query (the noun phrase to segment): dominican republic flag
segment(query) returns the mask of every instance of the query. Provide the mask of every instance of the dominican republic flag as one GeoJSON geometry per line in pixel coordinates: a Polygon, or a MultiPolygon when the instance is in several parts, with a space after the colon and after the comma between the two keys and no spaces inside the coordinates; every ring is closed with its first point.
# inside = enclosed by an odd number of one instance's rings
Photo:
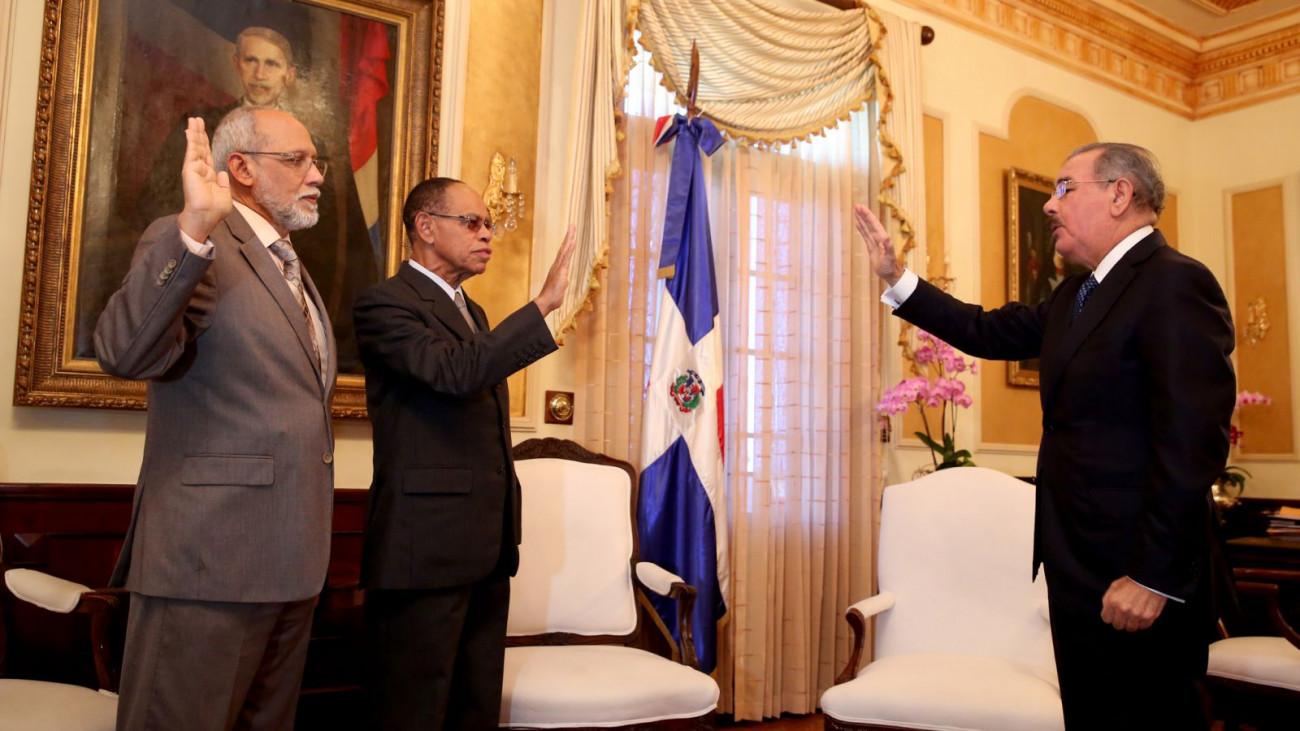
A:
{"type": "Polygon", "coordinates": [[[377,105],[389,92],[387,62],[391,55],[386,28],[382,23],[344,14],[341,23],[340,56],[342,97],[349,105],[349,154],[358,196],[375,255],[382,268],[383,260],[379,218],[380,202],[377,105]]]}
{"type": "MultiPolygon", "coordinates": [[[[641,557],[674,572],[698,590],[692,621],[696,654],[705,673],[716,668],[716,624],[726,611],[725,600],[729,579],[723,461],[723,369],[718,300],[701,152],[710,156],[724,141],[716,128],[708,120],[677,115],[660,119],[656,128],[656,146],[675,138],[659,269],[665,287],[659,294],[658,327],[645,402],[641,450],[642,460],[638,512],[641,557]]],[[[680,639],[674,602],[656,595],[651,599],[665,624],[680,639]]]]}

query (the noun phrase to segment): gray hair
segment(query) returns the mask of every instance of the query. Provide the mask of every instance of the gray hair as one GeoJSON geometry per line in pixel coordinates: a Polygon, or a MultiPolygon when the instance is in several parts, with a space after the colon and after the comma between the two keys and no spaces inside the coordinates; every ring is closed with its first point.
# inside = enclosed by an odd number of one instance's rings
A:
{"type": "Polygon", "coordinates": [[[1070,153],[1070,158],[1096,150],[1101,151],[1094,164],[1094,175],[1101,179],[1112,179],[1127,178],[1133,185],[1135,206],[1152,211],[1157,217],[1163,211],[1165,199],[1165,188],[1155,156],[1148,150],[1139,146],[1125,143],[1105,143],[1099,142],[1083,146],[1070,153]]]}
{"type": "Polygon", "coordinates": [[[228,171],[228,157],[234,152],[260,149],[262,141],[256,126],[256,109],[240,106],[228,113],[219,123],[213,135],[211,150],[216,171],[228,171]]]}

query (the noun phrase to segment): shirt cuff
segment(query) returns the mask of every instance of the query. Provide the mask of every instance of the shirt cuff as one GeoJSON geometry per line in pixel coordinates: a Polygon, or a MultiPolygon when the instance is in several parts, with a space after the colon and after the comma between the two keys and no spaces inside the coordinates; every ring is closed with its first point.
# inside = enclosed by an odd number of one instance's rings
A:
{"type": "Polygon", "coordinates": [[[188,250],[195,255],[208,259],[214,258],[214,245],[210,240],[206,242],[201,243],[191,237],[182,230],[179,231],[183,242],[188,250]]]}
{"type": "Polygon", "coordinates": [[[1129,579],[1138,586],[1151,592],[1161,596],[1167,599],[1181,604],[1185,604],[1185,599],[1179,598],[1151,588],[1132,580],[1130,576],[1129,579]]]}
{"type": "Polygon", "coordinates": [[[905,269],[898,282],[881,294],[881,301],[892,308],[897,309],[908,299],[918,286],[919,277],[909,269],[905,269]]]}

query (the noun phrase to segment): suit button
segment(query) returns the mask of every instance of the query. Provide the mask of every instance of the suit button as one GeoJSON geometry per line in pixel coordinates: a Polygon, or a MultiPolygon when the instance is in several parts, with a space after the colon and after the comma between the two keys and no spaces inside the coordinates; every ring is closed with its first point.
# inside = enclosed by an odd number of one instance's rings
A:
{"type": "Polygon", "coordinates": [[[1054,433],[1055,429],[1053,424],[1049,422],[1044,424],[1043,428],[1045,433],[1049,434],[1054,433]]]}
{"type": "Polygon", "coordinates": [[[332,464],[333,460],[333,456],[331,452],[325,452],[322,456],[323,463],[327,464],[332,464]]]}
{"type": "Polygon", "coordinates": [[[506,473],[506,469],[504,465],[503,466],[499,466],[497,469],[497,473],[500,475],[505,475],[506,473]]]}

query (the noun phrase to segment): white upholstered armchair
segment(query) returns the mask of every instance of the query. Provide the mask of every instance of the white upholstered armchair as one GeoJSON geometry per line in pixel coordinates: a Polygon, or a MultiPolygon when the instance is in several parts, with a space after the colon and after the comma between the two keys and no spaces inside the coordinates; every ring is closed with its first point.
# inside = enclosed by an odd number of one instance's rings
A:
{"type": "MultiPolygon", "coordinates": [[[[6,588],[16,598],[50,611],[63,614],[76,613],[89,615],[95,667],[100,689],[96,690],[78,685],[17,678],[0,678],[0,729],[43,729],[63,731],[112,731],[115,726],[119,666],[117,636],[121,628],[119,616],[126,597],[122,590],[103,590],[99,591],[34,570],[20,568],[7,570],[4,575],[6,588]]],[[[0,655],[3,655],[3,629],[0,627],[0,655]]]]}
{"type": "Polygon", "coordinates": [[[657,565],[637,562],[637,535],[634,516],[637,490],[636,474],[629,464],[591,452],[568,440],[532,439],[515,446],[514,455],[522,490],[523,536],[518,574],[512,581],[500,726],[506,727],[575,728],[655,725],[673,728],[711,728],[719,691],[716,681],[697,669],[689,634],[689,613],[695,590],[657,565]],[[643,616],[666,636],[664,628],[641,594],[642,587],[677,599],[686,623],[681,644],[674,643],[672,660],[639,648],[643,616]]]}
{"type": "Polygon", "coordinates": [[[1064,727],[1046,609],[1046,592],[1042,577],[1031,583],[1034,487],[990,468],[966,467],[939,471],[915,481],[886,487],[883,495],[878,560],[879,593],[848,608],[847,616],[856,640],[849,664],[820,700],[828,729],[984,729],[992,731],[1055,731],[1064,727]],[[875,618],[873,660],[859,671],[868,618],[875,618]]]}
{"type": "Polygon", "coordinates": [[[1247,597],[1260,598],[1276,636],[1227,636],[1209,646],[1207,684],[1214,703],[1215,715],[1224,719],[1224,731],[1237,731],[1245,722],[1260,730],[1294,728],[1300,715],[1300,627],[1294,620],[1300,610],[1300,571],[1283,569],[1261,569],[1239,568],[1234,571],[1238,591],[1246,602],[1247,597]]]}

